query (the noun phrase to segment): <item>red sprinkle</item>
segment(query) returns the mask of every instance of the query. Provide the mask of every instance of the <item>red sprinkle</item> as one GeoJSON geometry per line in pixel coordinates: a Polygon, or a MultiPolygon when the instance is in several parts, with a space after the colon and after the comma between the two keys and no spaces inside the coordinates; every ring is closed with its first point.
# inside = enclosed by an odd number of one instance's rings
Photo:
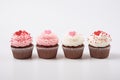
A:
{"type": "Polygon", "coordinates": [[[21,35],[22,31],[20,30],[16,32],[15,31],[15,35],[19,35],[17,36],[21,35]]]}
{"type": "Polygon", "coordinates": [[[95,31],[94,34],[98,36],[99,36],[102,31],[98,30],[99,31],[95,31]]]}
{"type": "Polygon", "coordinates": [[[23,30],[23,34],[28,34],[28,32],[24,31],[23,30]]]}
{"type": "Polygon", "coordinates": [[[20,30],[16,32],[15,31],[15,35],[16,35],[20,36],[22,32],[24,34],[29,34],[25,31],[20,30]]]}

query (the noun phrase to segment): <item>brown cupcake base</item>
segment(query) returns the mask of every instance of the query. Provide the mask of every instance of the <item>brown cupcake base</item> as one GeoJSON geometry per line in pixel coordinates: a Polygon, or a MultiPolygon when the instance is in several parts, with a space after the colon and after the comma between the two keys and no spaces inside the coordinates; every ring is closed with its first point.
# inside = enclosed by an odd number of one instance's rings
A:
{"type": "Polygon", "coordinates": [[[31,45],[23,48],[19,48],[13,47],[11,46],[12,51],[14,58],[19,59],[26,59],[31,58],[33,49],[33,44],[31,44],[31,45]]]}
{"type": "Polygon", "coordinates": [[[39,58],[47,59],[51,59],[56,58],[58,47],[58,45],[53,46],[49,47],[40,46],[36,45],[37,50],[39,58]]]}
{"type": "Polygon", "coordinates": [[[77,59],[81,58],[83,53],[84,47],[84,45],[83,45],[76,47],[69,47],[62,45],[65,57],[71,59],[77,59]]]}
{"type": "Polygon", "coordinates": [[[87,46],[89,46],[90,56],[94,58],[96,58],[103,59],[108,57],[109,56],[110,46],[110,45],[106,47],[94,47],[90,45],[87,46]]]}

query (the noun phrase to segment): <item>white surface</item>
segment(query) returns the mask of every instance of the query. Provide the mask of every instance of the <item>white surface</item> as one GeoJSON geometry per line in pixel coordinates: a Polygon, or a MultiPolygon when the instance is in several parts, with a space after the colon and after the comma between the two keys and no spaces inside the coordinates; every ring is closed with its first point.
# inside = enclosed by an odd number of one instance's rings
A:
{"type": "Polygon", "coordinates": [[[119,43],[120,39],[119,35],[120,33],[119,29],[120,21],[120,0],[58,0],[60,1],[54,0],[0,0],[0,40],[1,47],[0,54],[0,80],[120,80],[120,53],[119,49],[120,47],[119,43]],[[17,30],[19,29],[24,29],[30,32],[33,37],[34,41],[34,45],[35,44],[35,40],[39,33],[40,33],[45,29],[51,29],[59,36],[60,40],[60,46],[58,52],[57,58],[51,60],[39,59],[36,50],[35,46],[34,48],[33,55],[32,59],[24,60],[18,60],[13,58],[12,53],[10,47],[10,42],[11,34],[17,30]],[[96,59],[90,58],[88,49],[87,44],[87,42],[85,42],[85,48],[84,52],[83,57],[82,59],[73,60],[64,58],[64,55],[61,46],[61,41],[62,37],[67,31],[71,30],[74,29],[82,33],[86,39],[91,32],[97,29],[101,29],[111,34],[111,36],[113,40],[111,44],[111,50],[109,58],[105,59],[96,59]]]}

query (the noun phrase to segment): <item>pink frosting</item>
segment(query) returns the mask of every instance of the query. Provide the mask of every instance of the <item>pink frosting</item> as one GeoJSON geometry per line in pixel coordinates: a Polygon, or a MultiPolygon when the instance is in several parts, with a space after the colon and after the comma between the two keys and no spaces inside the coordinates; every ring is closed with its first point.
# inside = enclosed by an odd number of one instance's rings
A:
{"type": "Polygon", "coordinates": [[[53,34],[51,30],[46,30],[42,33],[40,34],[42,35],[38,36],[37,41],[37,45],[48,46],[53,46],[57,44],[58,44],[58,38],[54,33],[53,34]]]}
{"type": "Polygon", "coordinates": [[[32,44],[32,38],[29,33],[28,33],[24,30],[18,30],[20,31],[16,31],[13,35],[11,39],[11,46],[18,47],[24,47],[29,45],[32,44]]]}

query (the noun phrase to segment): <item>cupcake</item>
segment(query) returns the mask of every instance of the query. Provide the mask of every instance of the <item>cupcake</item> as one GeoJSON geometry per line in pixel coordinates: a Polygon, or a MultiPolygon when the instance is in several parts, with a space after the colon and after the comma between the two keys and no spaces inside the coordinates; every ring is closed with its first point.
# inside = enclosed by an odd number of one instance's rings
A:
{"type": "Polygon", "coordinates": [[[97,31],[96,31],[91,35],[90,36],[88,39],[89,46],[88,44],[89,48],[90,54],[90,56],[96,58],[101,58],[99,59],[106,58],[109,56],[110,48],[110,43],[112,39],[111,38],[109,34],[103,31],[99,30],[97,31]]]}
{"type": "Polygon", "coordinates": [[[56,58],[58,47],[59,46],[58,43],[58,39],[57,35],[56,35],[50,30],[46,30],[40,34],[40,37],[39,35],[36,42],[37,42],[36,46],[38,54],[38,55],[40,58],[49,59],[56,58]]]}
{"type": "Polygon", "coordinates": [[[32,38],[29,33],[24,30],[18,30],[20,31],[16,31],[13,35],[11,39],[11,47],[14,58],[19,59],[24,59],[31,58],[33,49],[32,38]]]}
{"type": "Polygon", "coordinates": [[[74,31],[71,31],[65,35],[62,42],[62,46],[64,53],[64,54],[66,58],[75,59],[81,58],[83,53],[84,47],[84,43],[83,45],[84,40],[83,36],[80,34],[74,31]]]}

